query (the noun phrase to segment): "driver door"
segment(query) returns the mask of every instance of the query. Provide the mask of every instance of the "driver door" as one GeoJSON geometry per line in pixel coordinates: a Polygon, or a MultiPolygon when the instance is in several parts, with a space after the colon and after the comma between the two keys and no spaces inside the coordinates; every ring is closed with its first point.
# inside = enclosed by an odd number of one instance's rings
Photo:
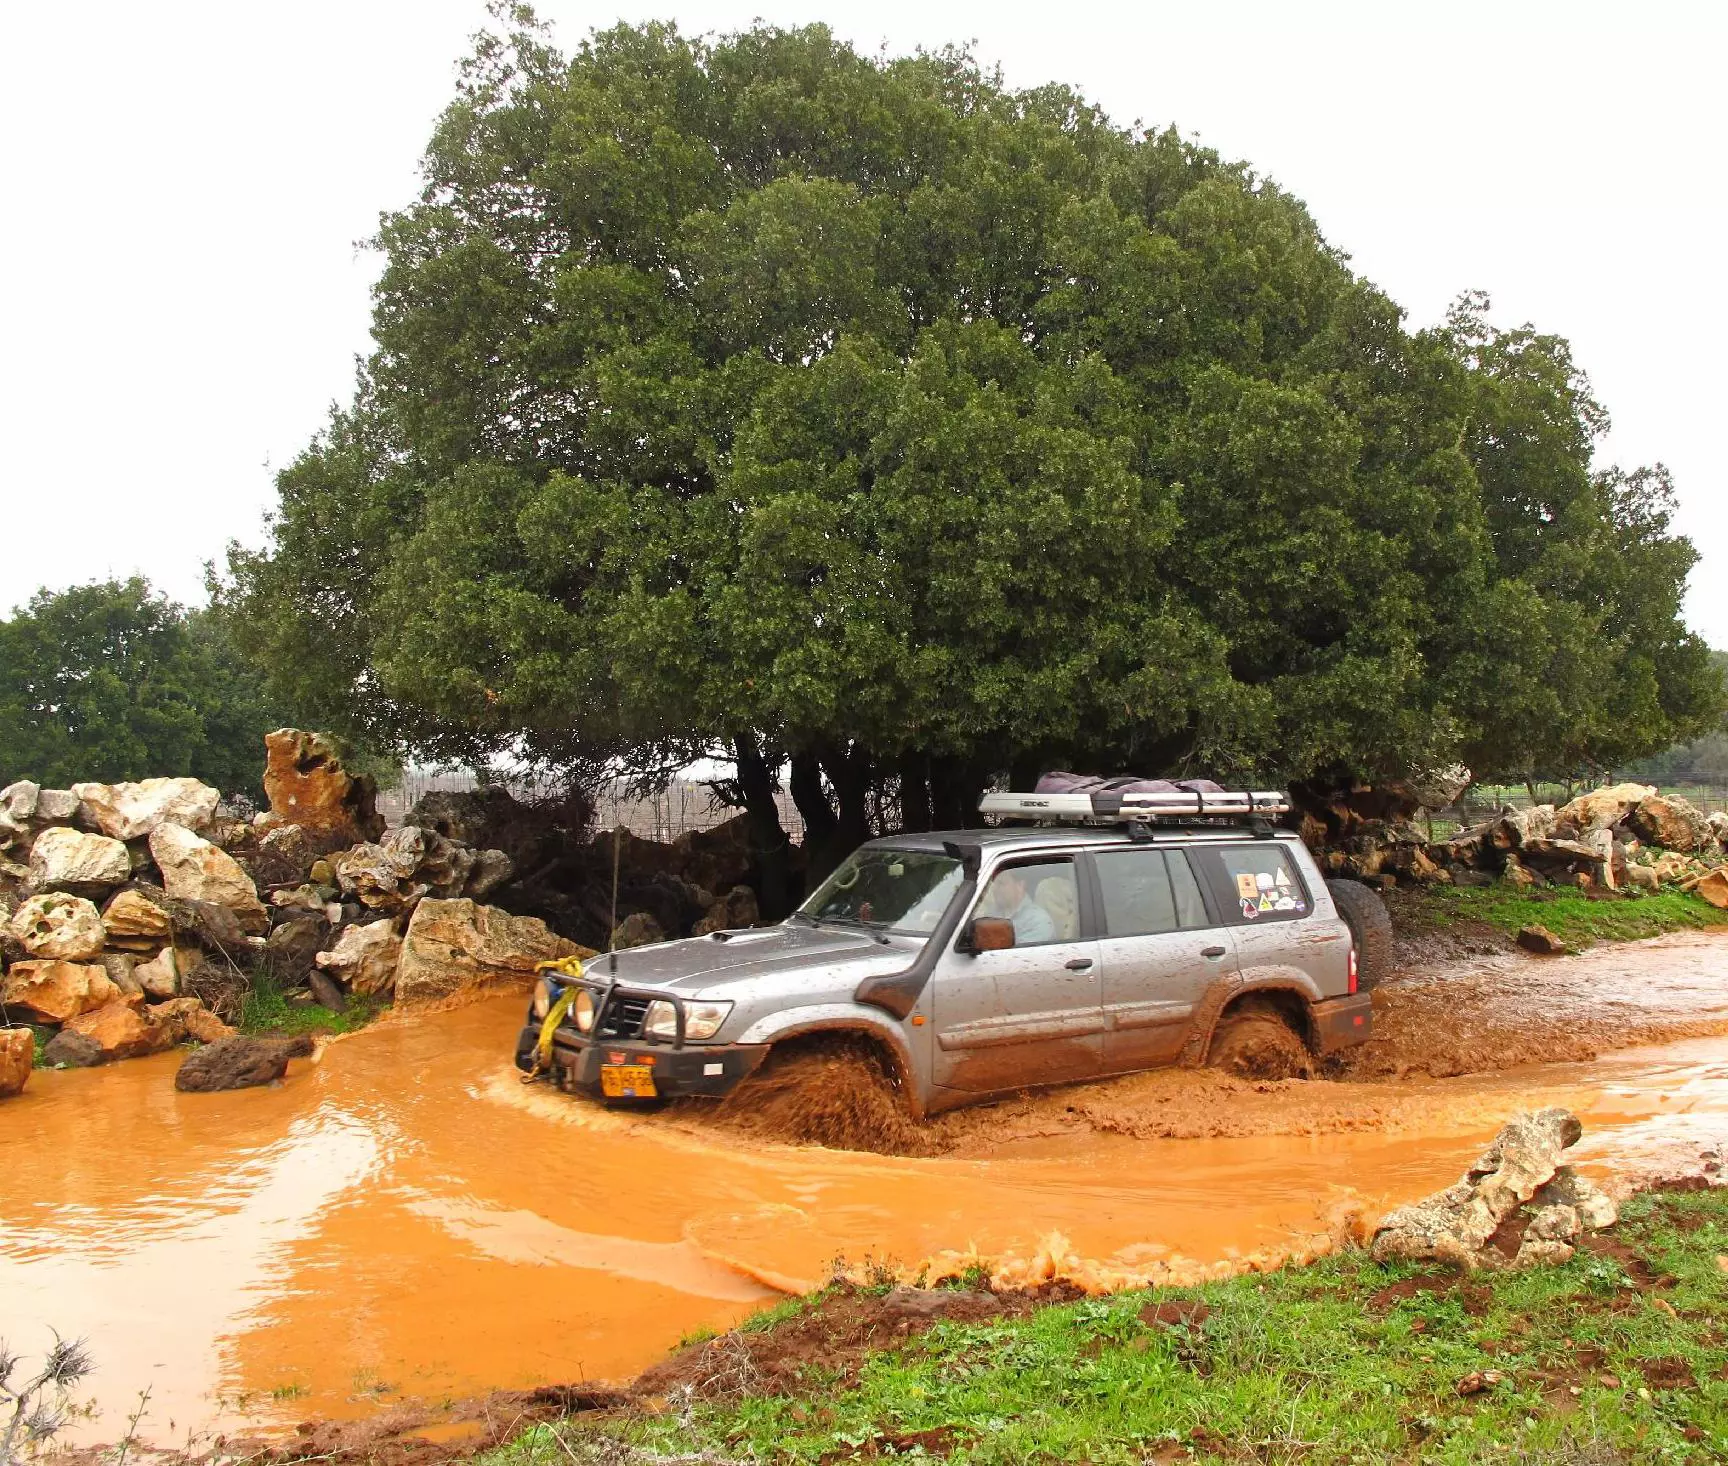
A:
{"type": "Polygon", "coordinates": [[[1082,920],[1081,891],[1073,858],[1043,856],[1008,862],[996,869],[967,919],[989,915],[1014,920],[1015,946],[972,953],[951,947],[940,959],[932,984],[935,1084],[963,1091],[991,1091],[1083,1079],[1101,1073],[1103,1020],[1098,943],[1082,920]]]}

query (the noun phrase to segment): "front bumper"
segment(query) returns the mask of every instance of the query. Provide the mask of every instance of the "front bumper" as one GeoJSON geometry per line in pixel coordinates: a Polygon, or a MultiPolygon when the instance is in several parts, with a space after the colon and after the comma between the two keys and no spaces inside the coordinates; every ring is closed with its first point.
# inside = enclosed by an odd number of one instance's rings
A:
{"type": "MultiPolygon", "coordinates": [[[[769,1051],[769,1045],[674,1045],[639,1041],[590,1040],[566,1024],[555,1031],[551,1074],[561,1089],[598,1095],[602,1093],[601,1071],[608,1066],[639,1065],[651,1068],[657,1097],[722,1097],[760,1066],[769,1051]]],[[[540,1037],[540,1025],[531,1023],[519,1032],[515,1064],[525,1073],[534,1068],[534,1051],[540,1037]]]]}
{"type": "Polygon", "coordinates": [[[1319,1001],[1309,1005],[1317,1051],[1323,1056],[1367,1041],[1372,1035],[1372,1002],[1370,993],[1357,994],[1319,1001]]]}

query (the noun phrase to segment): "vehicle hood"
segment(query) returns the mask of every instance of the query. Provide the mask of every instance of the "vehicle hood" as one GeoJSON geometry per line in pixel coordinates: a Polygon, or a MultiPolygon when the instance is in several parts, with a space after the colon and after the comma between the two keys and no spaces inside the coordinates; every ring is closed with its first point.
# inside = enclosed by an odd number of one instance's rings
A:
{"type": "MultiPolygon", "coordinates": [[[[868,976],[900,971],[914,960],[922,943],[911,939],[891,939],[887,945],[865,933],[789,924],[730,933],[724,941],[708,936],[651,945],[615,953],[617,979],[623,985],[670,989],[686,995],[719,996],[746,983],[762,984],[778,977],[797,978],[801,984],[817,974],[855,983],[868,976]]],[[[587,977],[605,982],[612,974],[611,956],[603,956],[588,964],[587,977]]]]}

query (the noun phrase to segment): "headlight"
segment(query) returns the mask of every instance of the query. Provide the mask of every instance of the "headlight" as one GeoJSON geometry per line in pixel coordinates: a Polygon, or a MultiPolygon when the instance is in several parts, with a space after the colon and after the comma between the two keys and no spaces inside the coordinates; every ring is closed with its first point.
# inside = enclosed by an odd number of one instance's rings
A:
{"type": "Polygon", "coordinates": [[[547,1017],[553,998],[551,985],[546,978],[542,977],[536,981],[533,991],[531,1008],[534,1019],[543,1020],[547,1017]]]}
{"type": "Polygon", "coordinates": [[[571,1011],[575,1025],[580,1032],[586,1034],[592,1030],[595,1017],[595,1004],[591,993],[585,988],[581,988],[578,992],[573,1002],[571,1011]]]}
{"type": "MultiPolygon", "coordinates": [[[[694,1002],[685,1004],[685,1039],[702,1040],[712,1037],[722,1025],[733,1006],[732,1002],[694,1002]]],[[[644,1017],[644,1032],[646,1036],[670,1041],[676,1038],[676,1009],[671,1002],[655,1001],[649,1005],[644,1017]]]]}

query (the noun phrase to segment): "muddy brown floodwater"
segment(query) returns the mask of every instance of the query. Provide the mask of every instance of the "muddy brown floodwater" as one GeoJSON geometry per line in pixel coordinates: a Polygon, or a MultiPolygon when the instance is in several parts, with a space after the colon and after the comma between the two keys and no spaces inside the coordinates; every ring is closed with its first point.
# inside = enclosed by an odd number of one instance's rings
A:
{"type": "Polygon", "coordinates": [[[1300,1252],[1348,1206],[1373,1213],[1448,1183],[1508,1114],[1537,1103],[1568,1103],[1586,1117],[1586,1163],[1601,1170],[1669,1143],[1728,1138],[1728,938],[1687,935],[1542,962],[1508,959],[1405,978],[1379,995],[1381,1038],[1346,1081],[1260,1085],[1172,1071],[1015,1100],[941,1121],[934,1156],[909,1158],[770,1146],[678,1116],[620,1115],[518,1081],[508,1063],[521,997],[379,1026],[331,1044],[273,1089],[206,1095],[175,1092],[172,1055],[93,1070],[42,1073],[0,1112],[0,1338],[32,1355],[57,1331],[87,1336],[98,1364],[84,1440],[116,1439],[143,1391],[150,1391],[140,1435],[163,1445],[217,1430],[366,1414],[408,1398],[433,1404],[492,1389],[629,1376],[695,1328],[722,1328],[786,1290],[819,1283],[837,1256],[906,1262],[958,1251],[1025,1262],[1048,1253],[1053,1233],[1105,1278],[1161,1260],[1199,1268],[1300,1252]],[[1572,1061],[1464,1074],[1485,1064],[1545,1057],[1572,1061]]]}

